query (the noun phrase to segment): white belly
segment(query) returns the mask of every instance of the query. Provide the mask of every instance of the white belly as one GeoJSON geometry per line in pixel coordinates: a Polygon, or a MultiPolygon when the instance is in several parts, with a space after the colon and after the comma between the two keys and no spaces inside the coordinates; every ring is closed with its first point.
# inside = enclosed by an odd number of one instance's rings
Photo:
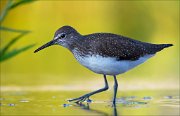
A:
{"type": "Polygon", "coordinates": [[[103,57],[99,55],[90,56],[82,57],[75,54],[73,55],[75,56],[79,63],[96,73],[108,75],[117,75],[125,72],[131,69],[144,62],[148,59],[154,55],[147,55],[138,59],[139,60],[133,61],[129,61],[125,60],[121,61],[117,61],[116,58],[107,57],[103,57]]]}

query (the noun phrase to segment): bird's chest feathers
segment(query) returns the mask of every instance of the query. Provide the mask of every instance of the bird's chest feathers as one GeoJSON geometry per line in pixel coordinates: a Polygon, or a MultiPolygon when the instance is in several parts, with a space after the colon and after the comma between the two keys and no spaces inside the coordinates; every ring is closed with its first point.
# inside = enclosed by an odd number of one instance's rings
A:
{"type": "Polygon", "coordinates": [[[122,62],[120,59],[120,61],[115,58],[111,57],[105,57],[98,55],[87,55],[83,56],[78,54],[78,52],[75,52],[73,53],[75,57],[78,61],[79,63],[91,70],[95,72],[100,74],[113,75],[117,75],[125,72],[146,61],[149,58],[153,56],[151,55],[142,57],[135,61],[122,60],[122,62]]]}

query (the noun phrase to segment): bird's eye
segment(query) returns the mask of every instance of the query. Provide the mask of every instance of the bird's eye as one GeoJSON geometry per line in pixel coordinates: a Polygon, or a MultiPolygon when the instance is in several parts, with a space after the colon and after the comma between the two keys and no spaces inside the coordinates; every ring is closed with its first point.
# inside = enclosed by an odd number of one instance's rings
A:
{"type": "Polygon", "coordinates": [[[59,34],[53,38],[55,39],[53,40],[65,38],[66,34],[64,33],[60,34],[59,34]]]}
{"type": "Polygon", "coordinates": [[[62,33],[60,37],[63,38],[66,36],[64,33],[63,34],[62,33]]]}

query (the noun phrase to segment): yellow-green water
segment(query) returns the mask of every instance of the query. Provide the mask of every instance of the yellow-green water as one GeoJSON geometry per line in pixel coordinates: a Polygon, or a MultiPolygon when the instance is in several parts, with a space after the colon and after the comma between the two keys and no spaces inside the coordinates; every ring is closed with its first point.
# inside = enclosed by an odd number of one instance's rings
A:
{"type": "Polygon", "coordinates": [[[83,104],[70,103],[65,100],[71,98],[76,97],[91,91],[37,91],[3,91],[1,94],[0,101],[1,115],[170,115],[179,115],[179,99],[178,90],[159,90],[149,91],[151,90],[143,91],[118,91],[117,102],[117,108],[111,107],[111,91],[104,92],[93,96],[91,103],[84,102],[83,104]]]}
{"type": "MultiPolygon", "coordinates": [[[[36,44],[36,46],[29,50],[0,64],[0,83],[1,87],[0,106],[2,115],[38,115],[42,114],[51,115],[110,115],[116,114],[121,115],[169,115],[179,115],[179,31],[179,1],[69,1],[47,0],[40,0],[17,7],[10,11],[5,19],[0,26],[16,29],[23,29],[32,31],[12,46],[9,51],[31,44],[36,44]],[[93,102],[89,104],[89,108],[85,103],[82,107],[76,104],[66,102],[66,99],[77,97],[91,91],[98,89],[104,85],[102,75],[98,75],[81,66],[75,59],[69,51],[59,46],[54,46],[42,51],[37,54],[32,53],[40,46],[53,39],[53,35],[56,29],[64,25],[69,25],[75,27],[82,35],[99,32],[108,32],[123,35],[141,41],[153,43],[171,43],[175,46],[164,50],[140,66],[122,75],[117,76],[119,85],[117,99],[117,108],[115,109],[110,106],[113,89],[96,95],[92,97],[93,102]],[[143,99],[145,96],[146,100],[143,99]]],[[[19,34],[4,31],[0,31],[0,48],[2,48],[11,40],[19,34]]],[[[6,4],[7,0],[0,0],[0,12],[2,15],[2,10],[6,4]]],[[[109,77],[107,82],[113,82],[113,78],[109,77]]],[[[18,0],[13,0],[17,2],[18,0]]]]}

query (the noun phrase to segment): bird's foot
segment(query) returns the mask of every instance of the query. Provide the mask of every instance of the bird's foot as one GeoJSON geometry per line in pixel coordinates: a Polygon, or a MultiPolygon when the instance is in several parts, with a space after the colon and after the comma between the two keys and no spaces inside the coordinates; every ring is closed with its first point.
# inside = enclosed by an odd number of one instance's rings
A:
{"type": "Polygon", "coordinates": [[[67,100],[70,102],[74,101],[76,103],[81,103],[85,101],[89,102],[93,101],[89,99],[90,95],[89,94],[85,94],[87,95],[84,95],[80,97],[72,99],[67,100]]]}

